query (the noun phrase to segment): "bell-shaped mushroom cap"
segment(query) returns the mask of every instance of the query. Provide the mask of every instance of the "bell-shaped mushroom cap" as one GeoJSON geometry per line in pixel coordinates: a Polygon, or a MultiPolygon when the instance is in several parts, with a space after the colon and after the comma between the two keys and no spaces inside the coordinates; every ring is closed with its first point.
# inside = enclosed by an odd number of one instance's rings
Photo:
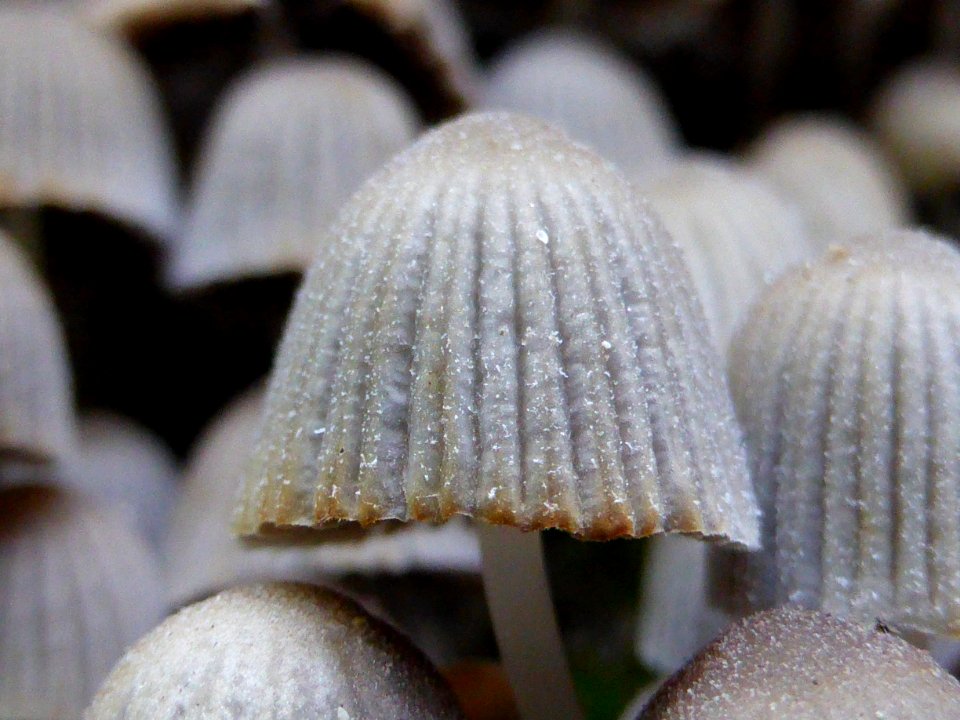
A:
{"type": "Polygon", "coordinates": [[[535,34],[507,50],[493,65],[481,105],[489,109],[515,111],[539,117],[561,128],[578,141],[588,144],[633,176],[641,176],[663,166],[678,153],[679,138],[665,101],[651,79],[613,49],[597,41],[568,32],[553,31],[535,34]]]}
{"type": "Polygon", "coordinates": [[[747,582],[755,596],[747,600],[760,605],[789,601],[869,622],[877,619],[933,633],[960,634],[960,398],[960,252],[923,232],[891,231],[878,237],[832,248],[820,261],[784,276],[759,299],[730,349],[730,373],[733,396],[748,439],[754,482],[764,515],[764,552],[750,556],[735,576],[747,582]]]}
{"type": "Polygon", "coordinates": [[[681,246],[703,304],[717,346],[723,354],[738,323],[758,292],[784,269],[801,261],[813,253],[799,208],[789,203],[762,179],[718,158],[700,157],[678,162],[641,188],[673,239],[681,246]]]}
{"type": "Polygon", "coordinates": [[[664,536],[653,539],[644,564],[636,641],[636,654],[641,661],[658,671],[667,674],[674,672],[718,634],[729,622],[727,615],[709,603],[708,545],[697,539],[681,536],[664,536]]]}
{"type": "Polygon", "coordinates": [[[259,10],[268,5],[269,0],[84,0],[83,12],[94,25],[134,37],[144,30],[170,23],[219,15],[226,16],[259,10]]]}
{"type": "Polygon", "coordinates": [[[133,57],[119,44],[87,28],[61,11],[12,5],[0,7],[0,45],[3,49],[0,77],[0,206],[53,205],[75,210],[93,211],[115,218],[163,239],[172,232],[175,221],[173,152],[151,80],[133,57]]]}
{"type": "Polygon", "coordinates": [[[859,627],[826,614],[787,608],[757,614],[729,629],[659,690],[637,720],[850,720],[854,718],[895,718],[899,720],[953,720],[960,715],[960,684],[933,661],[929,654],[886,632],[859,627]]]}
{"type": "Polygon", "coordinates": [[[122,512],[127,512],[130,525],[140,527],[143,534],[157,549],[166,537],[168,523],[178,489],[176,460],[161,440],[129,419],[100,411],[82,416],[79,428],[79,450],[76,457],[67,463],[63,471],[69,484],[97,497],[116,503],[122,512]]]}
{"type": "Polygon", "coordinates": [[[593,540],[674,531],[724,537],[751,546],[757,539],[756,511],[727,394],[698,301],[679,252],[627,180],[599,156],[541,122],[520,116],[494,113],[468,116],[435,129],[377,173],[344,207],[298,295],[273,372],[264,424],[249,473],[238,524],[244,535],[358,522],[364,525],[387,519],[441,522],[459,514],[527,530],[558,528],[593,540]]]}
{"type": "Polygon", "coordinates": [[[952,189],[960,185],[960,68],[950,64],[925,61],[904,66],[885,83],[875,101],[872,113],[872,124],[884,146],[896,161],[907,182],[917,191],[923,193],[952,189]]]}
{"type": "Polygon", "coordinates": [[[122,517],[79,496],[53,489],[19,488],[0,491],[0,627],[0,717],[60,720],[79,717],[105,676],[129,644],[162,617],[158,567],[142,539],[130,530],[122,517]]]}
{"type": "Polygon", "coordinates": [[[85,720],[136,718],[197,720],[223,716],[227,709],[234,720],[321,718],[343,720],[358,718],[416,718],[426,720],[454,720],[462,718],[450,690],[424,656],[401,635],[363,611],[358,605],[328,590],[305,585],[269,584],[232,589],[177,612],[140,640],[119,662],[84,715],[85,720]]]}
{"type": "Polygon", "coordinates": [[[480,553],[477,538],[461,519],[441,526],[418,526],[386,532],[386,528],[376,527],[366,532],[315,546],[284,548],[243,545],[230,531],[238,479],[242,475],[262,417],[263,392],[248,392],[224,411],[201,437],[186,469],[184,490],[176,509],[169,537],[167,579],[169,606],[177,606],[242,582],[276,580],[314,581],[348,573],[401,573],[414,570],[480,572],[480,553]]]}
{"type": "Polygon", "coordinates": [[[789,200],[796,202],[807,217],[811,239],[822,249],[834,242],[845,242],[859,235],[904,225],[909,222],[907,195],[899,177],[874,140],[855,127],[837,118],[824,115],[808,115],[787,118],[769,127],[754,143],[748,154],[749,164],[784,192],[789,200]]]}
{"type": "Polygon", "coordinates": [[[346,57],[309,61],[289,61],[260,68],[241,79],[225,97],[210,130],[182,240],[174,248],[170,273],[172,284],[181,289],[253,275],[305,270],[316,251],[317,244],[342,204],[368,176],[412,140],[418,129],[417,115],[400,88],[373,66],[346,57]]]}
{"type": "Polygon", "coordinates": [[[63,335],[48,293],[32,270],[27,259],[7,236],[0,234],[0,485],[15,481],[19,471],[61,460],[74,449],[76,440],[70,370],[63,335]]]}

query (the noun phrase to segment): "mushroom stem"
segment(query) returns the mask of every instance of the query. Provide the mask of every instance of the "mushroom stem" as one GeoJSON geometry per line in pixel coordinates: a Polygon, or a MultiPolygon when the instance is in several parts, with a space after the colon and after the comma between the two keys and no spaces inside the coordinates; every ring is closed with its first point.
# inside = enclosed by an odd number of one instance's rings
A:
{"type": "Polygon", "coordinates": [[[510,527],[478,523],[485,591],[502,662],[513,687],[522,720],[581,720],[584,716],[578,702],[564,648],[557,624],[542,552],[540,532],[523,532],[510,527]]]}

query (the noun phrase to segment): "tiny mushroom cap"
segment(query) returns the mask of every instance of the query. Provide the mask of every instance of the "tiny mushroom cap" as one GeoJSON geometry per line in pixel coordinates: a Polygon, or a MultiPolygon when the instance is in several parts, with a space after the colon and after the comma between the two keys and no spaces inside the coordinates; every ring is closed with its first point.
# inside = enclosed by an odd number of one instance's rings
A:
{"type": "Polygon", "coordinates": [[[495,112],[468,116],[433,130],[377,173],[346,205],[310,271],[289,320],[268,393],[265,422],[250,469],[237,524],[242,535],[272,535],[355,522],[365,525],[387,519],[443,522],[458,514],[527,530],[559,528],[591,540],[673,531],[720,537],[751,547],[757,542],[757,514],[728,397],[697,298],[679,252],[630,183],[611,164],[538,120],[495,112]]]}
{"type": "Polygon", "coordinates": [[[0,233],[0,485],[16,482],[22,477],[32,477],[34,469],[62,460],[76,448],[76,434],[71,377],[64,339],[49,293],[33,271],[27,258],[7,236],[0,233]]]}
{"type": "Polygon", "coordinates": [[[960,685],[924,651],[887,632],[860,627],[826,614],[789,608],[759,613],[731,627],[661,688],[639,716],[637,720],[849,720],[853,718],[887,718],[899,720],[954,720],[960,716],[960,685]]]}
{"type": "Polygon", "coordinates": [[[451,692],[427,659],[400,634],[363,611],[358,605],[326,589],[294,584],[267,584],[235,588],[179,611],[146,635],[120,660],[85,713],[85,720],[136,718],[195,720],[229,717],[235,720],[325,718],[336,720],[415,718],[425,720],[458,720],[462,717],[451,692]]]}
{"type": "Polygon", "coordinates": [[[178,289],[185,290],[250,276],[304,271],[316,253],[316,245],[341,205],[367,177],[412,140],[420,128],[416,112],[400,86],[374,66],[345,56],[311,60],[288,60],[259,67],[236,82],[222,100],[209,131],[182,237],[171,250],[170,282],[178,289]]]}
{"type": "Polygon", "coordinates": [[[654,172],[679,153],[679,134],[665,101],[653,81],[614,49],[588,37],[569,32],[550,31],[536,34],[509,48],[494,62],[481,104],[486,109],[515,111],[542,118],[569,133],[574,139],[589,145],[634,177],[654,172]]]}
{"type": "Polygon", "coordinates": [[[874,103],[872,114],[872,124],[885,148],[897,162],[906,180],[914,190],[922,194],[954,189],[960,186],[960,66],[927,60],[903,66],[882,87],[874,103]]]}
{"type": "Polygon", "coordinates": [[[152,238],[161,241],[173,233],[176,220],[174,155],[156,93],[147,72],[121,44],[90,29],[60,10],[11,4],[0,7],[0,46],[5,50],[0,69],[0,206],[12,207],[51,205],[73,210],[94,212],[123,222],[146,233],[152,238]]]}
{"type": "Polygon", "coordinates": [[[847,122],[833,116],[812,114],[784,118],[767,128],[748,151],[748,164],[799,205],[806,216],[812,241],[822,249],[834,242],[845,242],[859,235],[901,226],[909,222],[908,196],[900,178],[876,142],[862,130],[847,122]]]}
{"type": "Polygon", "coordinates": [[[732,578],[741,592],[727,593],[722,603],[736,611],[744,599],[748,606],[763,607],[788,601],[870,623],[875,619],[931,633],[960,636],[960,374],[960,253],[948,242],[920,231],[895,230],[830,249],[819,261],[787,273],[760,297],[730,349],[731,390],[746,435],[755,487],[763,512],[763,552],[729,558],[730,550],[717,551],[735,565],[720,564],[716,576],[732,578]]]}

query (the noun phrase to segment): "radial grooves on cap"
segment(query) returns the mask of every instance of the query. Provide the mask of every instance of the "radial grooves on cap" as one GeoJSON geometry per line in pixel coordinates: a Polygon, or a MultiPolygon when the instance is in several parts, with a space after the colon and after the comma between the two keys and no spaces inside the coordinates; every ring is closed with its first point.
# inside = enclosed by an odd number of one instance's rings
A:
{"type": "Polygon", "coordinates": [[[293,525],[321,526],[349,520],[367,524],[384,519],[443,521],[458,513],[529,529],[555,527],[596,539],[673,530],[722,536],[750,543],[755,521],[737,439],[701,313],[679,257],[626,181],[596,156],[539,123],[512,115],[477,116],[441,128],[392,162],[351,200],[329,238],[330,247],[311,270],[290,321],[271,387],[266,421],[239,522],[245,533],[293,525]],[[506,140],[491,129],[503,121],[506,140]],[[314,425],[324,428],[319,438],[311,438],[314,425]]]}

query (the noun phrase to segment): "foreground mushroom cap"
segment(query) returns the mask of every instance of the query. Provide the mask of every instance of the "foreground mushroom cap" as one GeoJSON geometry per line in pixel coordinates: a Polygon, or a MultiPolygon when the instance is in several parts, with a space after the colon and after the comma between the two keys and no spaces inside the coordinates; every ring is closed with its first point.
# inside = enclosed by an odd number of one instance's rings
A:
{"type": "Polygon", "coordinates": [[[129,529],[122,517],[79,496],[52,489],[23,488],[0,491],[0,628],[0,718],[66,720],[78,717],[108,672],[127,646],[162,617],[158,566],[143,540],[129,529]]]}
{"type": "Polygon", "coordinates": [[[333,592],[305,585],[275,584],[235,588],[176,613],[140,640],[119,662],[84,715],[85,720],[136,718],[195,720],[228,717],[238,720],[252,720],[267,717],[288,720],[303,718],[357,719],[420,718],[424,720],[454,720],[461,717],[451,693],[429,662],[401,635],[363,611],[359,606],[333,592]]]}
{"type": "Polygon", "coordinates": [[[64,338],[48,293],[32,270],[27,258],[6,235],[0,234],[0,485],[16,481],[21,472],[31,474],[29,467],[61,460],[75,448],[76,438],[70,372],[64,338]]]}
{"type": "Polygon", "coordinates": [[[730,628],[663,686],[637,720],[850,720],[854,718],[889,718],[899,720],[952,720],[960,715],[960,684],[933,661],[929,654],[888,633],[863,628],[824,614],[787,608],[758,614],[730,628]]]}
{"type": "Polygon", "coordinates": [[[807,219],[812,240],[822,249],[834,242],[845,242],[860,235],[902,226],[910,222],[907,194],[891,163],[884,157],[878,145],[865,133],[850,124],[830,116],[807,115],[787,118],[769,127],[754,143],[748,157],[750,165],[782,190],[788,199],[799,204],[807,219]]]}
{"type": "Polygon", "coordinates": [[[666,164],[678,152],[679,138],[665,101],[651,80],[612,48],[574,33],[553,31],[536,34],[511,47],[494,63],[482,102],[484,108],[521,112],[544,119],[567,132],[578,141],[588,144],[633,176],[640,176],[666,164]]]}
{"type": "Polygon", "coordinates": [[[402,573],[414,571],[480,572],[480,552],[476,536],[461,518],[438,527],[421,525],[401,529],[378,527],[331,542],[289,548],[245,545],[230,532],[237,481],[244,470],[263,412],[263,392],[248,392],[223,411],[200,439],[185,471],[183,491],[175,511],[168,542],[167,582],[169,606],[177,606],[242,582],[277,580],[315,581],[351,573],[402,573]]]}
{"type": "Polygon", "coordinates": [[[183,237],[174,249],[170,275],[174,286],[183,289],[250,276],[304,270],[316,253],[316,245],[342,204],[370,174],[413,139],[419,127],[415,111],[400,88],[373,66],[344,57],[312,61],[291,61],[268,65],[243,77],[225,97],[211,127],[183,237]]]}
{"type": "Polygon", "coordinates": [[[124,48],[57,11],[13,5],[0,8],[0,44],[5,50],[0,69],[0,206],[54,205],[73,210],[88,210],[116,218],[162,239],[172,232],[175,220],[173,153],[154,88],[146,72],[124,48]]]}
{"type": "Polygon", "coordinates": [[[280,350],[268,394],[265,424],[251,465],[238,523],[243,534],[391,519],[442,522],[458,514],[529,530],[557,527],[593,540],[674,530],[723,537],[752,546],[756,539],[755,509],[728,400],[700,307],[677,250],[629,183],[597,155],[540,122],[506,113],[468,116],[429,133],[370,180],[345,207],[301,289],[280,350]]]}
{"type": "Polygon", "coordinates": [[[740,569],[718,571],[746,583],[750,604],[762,606],[790,601],[872,623],[876,618],[934,633],[960,634],[960,386],[960,254],[947,243],[921,232],[893,231],[879,237],[832,248],[820,261],[787,274],[760,298],[731,348],[730,377],[736,406],[746,432],[757,495],[764,513],[763,553],[742,557],[740,569]]]}

